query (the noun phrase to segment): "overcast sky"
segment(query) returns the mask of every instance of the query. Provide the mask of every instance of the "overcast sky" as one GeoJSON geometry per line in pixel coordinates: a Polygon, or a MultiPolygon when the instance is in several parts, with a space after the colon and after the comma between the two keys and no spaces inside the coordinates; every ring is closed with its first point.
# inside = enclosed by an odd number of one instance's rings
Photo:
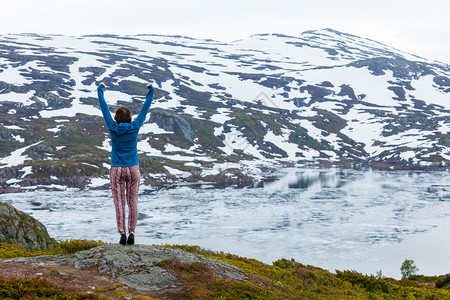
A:
{"type": "Polygon", "coordinates": [[[450,64],[450,0],[381,0],[375,1],[353,0],[323,0],[295,1],[279,0],[275,1],[231,0],[224,1],[206,0],[167,0],[163,1],[113,0],[2,0],[0,24],[0,33],[51,33],[73,35],[104,33],[127,34],[153,33],[160,34],[177,34],[200,38],[209,38],[227,42],[248,37],[253,34],[262,33],[280,33],[297,36],[307,30],[330,28],[372,39],[414,54],[450,64]]]}

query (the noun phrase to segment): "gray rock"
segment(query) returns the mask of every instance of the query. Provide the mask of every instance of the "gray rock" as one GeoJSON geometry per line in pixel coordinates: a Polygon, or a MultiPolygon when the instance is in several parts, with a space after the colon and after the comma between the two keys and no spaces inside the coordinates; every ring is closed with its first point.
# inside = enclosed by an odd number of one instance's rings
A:
{"type": "Polygon", "coordinates": [[[27,257],[10,259],[9,261],[36,262],[44,262],[54,264],[70,264],[78,268],[85,269],[96,268],[100,273],[114,277],[124,284],[133,288],[143,291],[155,291],[179,285],[180,281],[174,276],[159,266],[158,263],[169,260],[176,260],[184,264],[201,263],[206,264],[215,271],[219,277],[237,280],[246,280],[251,279],[241,270],[233,266],[213,259],[207,258],[178,249],[171,249],[157,246],[145,245],[135,245],[131,246],[116,244],[108,244],[70,255],[27,257]]]}
{"type": "Polygon", "coordinates": [[[167,131],[172,131],[176,134],[182,135],[188,140],[190,144],[194,144],[193,140],[195,139],[195,132],[188,121],[175,113],[170,111],[161,109],[160,108],[156,108],[151,110],[150,116],[149,123],[155,123],[161,128],[167,131]]]}
{"type": "Polygon", "coordinates": [[[131,287],[145,291],[155,291],[163,289],[170,287],[174,285],[179,285],[180,283],[177,278],[166,271],[159,267],[153,267],[148,270],[149,271],[137,273],[121,274],[116,277],[121,282],[131,287]]]}
{"type": "Polygon", "coordinates": [[[0,241],[8,243],[19,243],[26,249],[36,249],[40,250],[44,249],[53,248],[56,242],[50,238],[44,225],[32,217],[27,214],[17,210],[12,206],[8,204],[0,202],[0,241]]]}

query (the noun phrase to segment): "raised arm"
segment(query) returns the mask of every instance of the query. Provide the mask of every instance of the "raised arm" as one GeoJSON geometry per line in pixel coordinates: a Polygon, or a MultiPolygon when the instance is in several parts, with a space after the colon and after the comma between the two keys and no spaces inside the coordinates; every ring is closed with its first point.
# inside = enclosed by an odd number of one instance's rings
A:
{"type": "Polygon", "coordinates": [[[111,129],[115,123],[115,122],[112,117],[107,104],[104,97],[103,93],[103,89],[105,86],[103,82],[97,88],[99,102],[104,119],[108,128],[111,129]]]}
{"type": "Polygon", "coordinates": [[[148,83],[147,86],[148,90],[149,90],[147,94],[146,99],[138,115],[134,121],[140,128],[145,120],[147,114],[152,102],[154,93],[154,89],[152,85],[148,83]]]}

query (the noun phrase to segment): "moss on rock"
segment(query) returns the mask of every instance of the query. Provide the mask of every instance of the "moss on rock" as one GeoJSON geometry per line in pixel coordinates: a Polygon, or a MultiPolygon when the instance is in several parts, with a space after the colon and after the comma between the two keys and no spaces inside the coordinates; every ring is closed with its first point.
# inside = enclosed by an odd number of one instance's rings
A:
{"type": "Polygon", "coordinates": [[[26,249],[32,249],[41,250],[51,248],[55,248],[56,241],[49,237],[48,233],[44,225],[32,217],[25,213],[19,211],[9,204],[0,202],[0,241],[8,243],[16,242],[23,246],[26,249]]]}

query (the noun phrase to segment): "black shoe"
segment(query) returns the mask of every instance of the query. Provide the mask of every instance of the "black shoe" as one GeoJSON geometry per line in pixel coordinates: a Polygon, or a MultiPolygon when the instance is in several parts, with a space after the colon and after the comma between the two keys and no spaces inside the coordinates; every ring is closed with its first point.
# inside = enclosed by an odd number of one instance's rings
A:
{"type": "Polygon", "coordinates": [[[127,244],[134,244],[134,234],[132,233],[130,233],[127,240],[127,244]]]}
{"type": "Polygon", "coordinates": [[[126,234],[122,234],[120,240],[120,242],[118,243],[122,244],[126,244],[127,240],[126,234]]]}

